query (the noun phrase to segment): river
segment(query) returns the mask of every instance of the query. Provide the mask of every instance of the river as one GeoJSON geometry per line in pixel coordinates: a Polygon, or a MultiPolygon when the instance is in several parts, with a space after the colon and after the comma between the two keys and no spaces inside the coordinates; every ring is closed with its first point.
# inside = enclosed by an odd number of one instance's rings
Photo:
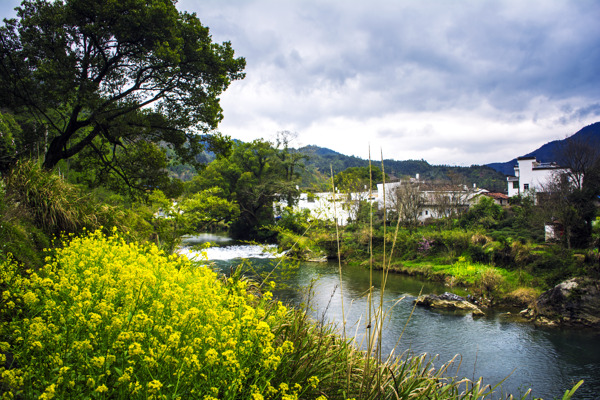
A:
{"type": "MultiPolygon", "coordinates": [[[[576,393],[575,399],[600,399],[600,336],[597,332],[538,328],[504,312],[494,312],[482,318],[472,318],[470,314],[435,311],[419,307],[413,309],[412,302],[420,292],[441,294],[450,288],[402,275],[390,274],[383,297],[384,307],[390,310],[383,332],[382,347],[384,354],[400,354],[407,350],[416,355],[424,353],[437,356],[436,365],[447,362],[456,355],[461,362],[459,370],[453,369],[453,373],[470,379],[482,377],[487,384],[494,384],[506,379],[502,385],[503,392],[518,395],[532,387],[534,396],[546,399],[559,398],[575,383],[584,378],[585,383],[576,393]]],[[[289,288],[282,288],[274,293],[282,300],[297,306],[306,300],[307,287],[312,287],[311,305],[313,317],[335,323],[341,331],[345,314],[347,335],[356,335],[356,342],[361,344],[368,307],[366,294],[369,288],[370,274],[366,268],[343,266],[341,285],[337,263],[302,263],[298,269],[289,271],[285,278],[289,288]]],[[[237,245],[220,236],[204,235],[195,238],[189,242],[210,241],[219,245],[207,250],[207,256],[219,268],[225,271],[240,263],[241,258],[249,259],[259,268],[268,270],[273,268],[272,254],[262,252],[261,246],[237,245]]],[[[380,300],[379,290],[382,273],[373,272],[374,299],[380,300]]],[[[191,256],[198,253],[185,248],[181,251],[191,256]]]]}

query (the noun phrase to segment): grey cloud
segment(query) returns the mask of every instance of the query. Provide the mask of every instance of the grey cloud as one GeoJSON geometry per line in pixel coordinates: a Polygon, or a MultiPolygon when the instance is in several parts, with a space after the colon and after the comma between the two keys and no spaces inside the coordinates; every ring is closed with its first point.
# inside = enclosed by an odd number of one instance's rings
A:
{"type": "Polygon", "coordinates": [[[589,117],[596,117],[600,116],[600,103],[595,103],[587,106],[574,109],[570,106],[566,106],[562,109],[563,114],[558,120],[559,124],[566,125],[574,121],[582,121],[589,117]]]}

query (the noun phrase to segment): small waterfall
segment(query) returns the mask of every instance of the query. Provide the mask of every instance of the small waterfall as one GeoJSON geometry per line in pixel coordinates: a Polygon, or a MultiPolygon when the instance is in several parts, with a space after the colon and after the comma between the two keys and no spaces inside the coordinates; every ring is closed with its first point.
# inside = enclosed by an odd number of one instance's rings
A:
{"type": "Polygon", "coordinates": [[[207,233],[191,236],[185,237],[182,246],[178,252],[186,256],[191,259],[204,258],[203,252],[209,261],[220,261],[242,259],[264,259],[277,258],[283,254],[277,252],[277,245],[271,245],[240,244],[225,236],[207,233]],[[210,243],[208,248],[201,250],[195,249],[189,246],[196,245],[210,243]]]}
{"type": "Polygon", "coordinates": [[[180,254],[184,254],[191,259],[198,257],[203,257],[201,253],[206,253],[207,260],[223,260],[246,259],[263,259],[276,258],[282,254],[277,253],[277,247],[273,245],[264,246],[260,245],[229,245],[231,246],[210,247],[203,250],[194,250],[188,247],[181,248],[179,251],[180,254]]]}

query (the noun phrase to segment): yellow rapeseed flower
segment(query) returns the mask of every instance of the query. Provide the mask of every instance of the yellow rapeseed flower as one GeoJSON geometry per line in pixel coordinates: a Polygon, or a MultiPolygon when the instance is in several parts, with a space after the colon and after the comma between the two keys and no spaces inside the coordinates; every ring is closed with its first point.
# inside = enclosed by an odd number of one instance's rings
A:
{"type": "Polygon", "coordinates": [[[23,370],[1,371],[0,385],[22,391],[25,398],[31,393],[46,393],[48,385],[44,377],[55,375],[53,368],[58,368],[56,391],[67,389],[73,398],[87,398],[106,393],[111,397],[117,398],[165,396],[175,398],[184,390],[188,393],[209,393],[216,398],[232,393],[241,398],[282,398],[270,384],[270,380],[285,354],[294,350],[291,342],[276,343],[273,322],[284,318],[288,310],[281,304],[266,312],[267,303],[247,296],[246,283],[232,281],[230,287],[222,284],[214,271],[194,264],[183,257],[166,255],[155,246],[145,246],[126,242],[115,235],[107,237],[98,231],[79,237],[72,236],[69,243],[55,250],[55,256],[46,259],[46,264],[41,270],[26,277],[19,276],[12,264],[0,269],[0,282],[11,288],[1,293],[4,306],[0,313],[10,316],[2,328],[3,337],[12,339],[0,344],[0,351],[10,351],[23,370]],[[22,305],[26,306],[22,318],[14,317],[10,307],[21,309],[22,305]],[[255,388],[243,387],[250,375],[255,388]],[[30,315],[27,307],[35,308],[35,314],[30,315]],[[170,385],[173,379],[178,379],[178,385],[170,385]]]}

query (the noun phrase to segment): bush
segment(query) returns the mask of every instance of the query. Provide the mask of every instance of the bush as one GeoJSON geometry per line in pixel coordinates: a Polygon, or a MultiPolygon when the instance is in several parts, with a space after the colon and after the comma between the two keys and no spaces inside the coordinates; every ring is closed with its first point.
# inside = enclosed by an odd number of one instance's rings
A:
{"type": "Polygon", "coordinates": [[[531,262],[527,265],[527,269],[533,274],[541,278],[544,286],[548,288],[552,287],[573,275],[576,269],[574,260],[572,256],[571,252],[558,246],[550,246],[543,250],[535,252],[531,257],[531,262]]]}
{"type": "Polygon", "coordinates": [[[488,298],[492,298],[492,292],[497,291],[504,282],[504,277],[496,270],[492,268],[487,268],[480,271],[478,281],[482,294],[485,292],[488,298]]]}

